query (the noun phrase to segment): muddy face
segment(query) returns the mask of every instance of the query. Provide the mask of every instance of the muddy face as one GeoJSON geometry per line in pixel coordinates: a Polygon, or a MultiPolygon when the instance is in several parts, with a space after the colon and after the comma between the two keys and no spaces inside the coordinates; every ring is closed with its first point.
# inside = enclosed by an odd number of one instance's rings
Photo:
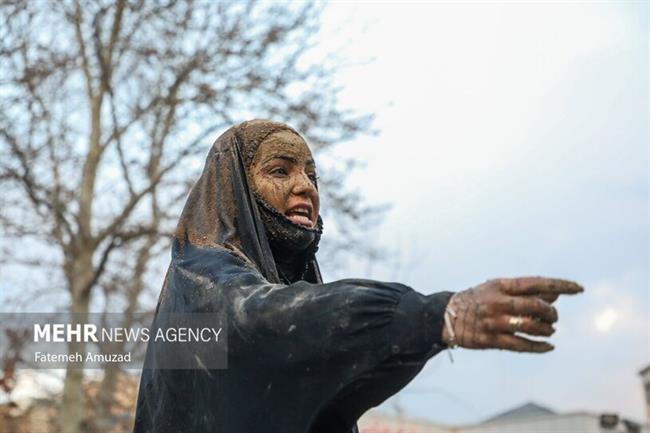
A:
{"type": "Polygon", "coordinates": [[[250,176],[254,190],[268,203],[296,224],[311,228],[315,227],[319,213],[319,197],[316,185],[316,168],[310,151],[302,138],[290,131],[279,131],[268,136],[259,146],[249,169],[250,176]]]}

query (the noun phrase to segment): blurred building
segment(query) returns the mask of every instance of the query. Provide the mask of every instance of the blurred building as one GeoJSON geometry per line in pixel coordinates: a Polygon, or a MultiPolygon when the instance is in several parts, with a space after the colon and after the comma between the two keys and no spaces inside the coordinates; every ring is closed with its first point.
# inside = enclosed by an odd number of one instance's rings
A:
{"type": "Polygon", "coordinates": [[[450,426],[423,420],[414,419],[403,415],[392,415],[384,414],[378,411],[370,411],[363,416],[359,422],[360,433],[554,433],[650,433],[650,365],[639,372],[641,377],[646,408],[646,420],[640,422],[623,418],[615,413],[598,413],[585,411],[560,413],[538,404],[530,402],[495,415],[479,423],[461,426],[450,426]]]}
{"type": "Polygon", "coordinates": [[[634,421],[621,418],[617,415],[608,413],[578,412],[558,413],[550,409],[534,403],[528,403],[492,417],[476,425],[462,428],[457,432],[468,433],[541,433],[551,432],[574,433],[650,433],[650,425],[644,425],[634,421]]]}
{"type": "Polygon", "coordinates": [[[57,409],[56,403],[52,399],[34,398],[32,399],[26,399],[15,402],[0,404],[0,433],[55,433],[56,428],[55,424],[57,409]]]}
{"type": "MultiPolygon", "coordinates": [[[[98,417],[100,410],[99,406],[103,397],[101,380],[93,379],[84,382],[86,419],[84,422],[82,431],[86,433],[124,433],[132,430],[134,412],[138,389],[139,377],[127,374],[121,374],[116,377],[116,387],[112,403],[103,417],[98,417]]],[[[57,419],[60,396],[54,395],[50,398],[28,398],[0,404],[0,433],[60,433],[57,427],[57,419]]]]}
{"type": "Polygon", "coordinates": [[[642,379],[644,397],[646,409],[646,421],[650,424],[650,365],[639,372],[642,379]]]}
{"type": "Polygon", "coordinates": [[[486,420],[476,424],[461,426],[446,426],[436,423],[377,413],[372,411],[365,415],[359,422],[360,433],[550,433],[554,432],[561,433],[650,433],[650,427],[648,423],[643,424],[630,420],[621,418],[615,414],[602,414],[587,412],[579,412],[559,413],[537,404],[531,402],[496,415],[486,420]]]}

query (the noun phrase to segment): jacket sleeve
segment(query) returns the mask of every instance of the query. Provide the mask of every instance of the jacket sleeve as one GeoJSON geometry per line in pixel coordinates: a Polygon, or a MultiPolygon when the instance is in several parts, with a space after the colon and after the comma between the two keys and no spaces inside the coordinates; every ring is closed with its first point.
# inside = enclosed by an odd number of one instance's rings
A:
{"type": "Polygon", "coordinates": [[[402,284],[358,279],[347,279],[325,284],[313,284],[302,281],[290,285],[270,284],[252,270],[251,272],[243,272],[228,282],[228,291],[233,295],[231,317],[244,340],[255,341],[261,339],[292,340],[312,349],[304,353],[309,356],[311,352],[316,355],[372,351],[378,359],[385,359],[392,355],[417,356],[428,358],[441,349],[442,317],[449,297],[447,293],[425,296],[402,284]]]}
{"type": "MultiPolygon", "coordinates": [[[[441,340],[444,311],[452,292],[441,292],[431,295],[424,295],[402,284],[361,279],[346,279],[324,284],[316,284],[300,281],[289,285],[269,283],[262,275],[239,258],[227,252],[216,250],[206,264],[205,252],[199,255],[202,263],[197,263],[192,256],[177,263],[173,273],[177,278],[197,281],[209,279],[210,290],[199,290],[194,296],[200,308],[209,309],[212,304],[226,302],[221,307],[228,312],[229,336],[263,350],[266,344],[274,343],[286,348],[295,347],[294,361],[311,357],[320,358],[340,357],[354,359],[356,353],[362,362],[366,357],[373,364],[393,356],[425,360],[445,348],[441,340]]],[[[192,286],[187,282],[176,281],[174,286],[192,286]]],[[[229,350],[234,349],[235,340],[229,343],[229,350]]],[[[363,368],[354,362],[348,367],[363,368]]]]}

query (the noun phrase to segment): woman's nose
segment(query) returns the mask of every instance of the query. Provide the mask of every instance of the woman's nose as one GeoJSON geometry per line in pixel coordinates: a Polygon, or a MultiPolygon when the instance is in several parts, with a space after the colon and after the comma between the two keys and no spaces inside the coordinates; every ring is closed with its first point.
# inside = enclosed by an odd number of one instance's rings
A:
{"type": "Polygon", "coordinates": [[[316,189],[314,185],[309,177],[306,173],[302,173],[298,175],[293,187],[292,192],[297,195],[313,193],[316,189]]]}

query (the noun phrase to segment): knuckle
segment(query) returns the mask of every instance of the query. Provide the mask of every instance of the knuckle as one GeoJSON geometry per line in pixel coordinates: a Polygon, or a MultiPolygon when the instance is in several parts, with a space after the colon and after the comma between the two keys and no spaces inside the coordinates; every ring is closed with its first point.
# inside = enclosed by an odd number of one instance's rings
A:
{"type": "Polygon", "coordinates": [[[522,326],[522,330],[527,333],[535,332],[537,329],[537,327],[533,321],[527,318],[523,320],[522,326]]]}
{"type": "Polygon", "coordinates": [[[539,324],[536,328],[535,330],[538,335],[547,336],[553,335],[552,334],[552,329],[549,325],[543,324],[539,324]]]}
{"type": "Polygon", "coordinates": [[[487,304],[479,304],[477,311],[477,314],[479,318],[485,318],[490,316],[493,308],[491,303],[487,304]]]}
{"type": "Polygon", "coordinates": [[[547,331],[547,327],[542,324],[531,324],[530,329],[530,334],[539,335],[545,335],[547,331]]]}
{"type": "Polygon", "coordinates": [[[490,311],[492,312],[500,309],[507,305],[509,297],[508,297],[504,295],[501,295],[494,297],[494,299],[490,302],[487,305],[490,311]]]}

